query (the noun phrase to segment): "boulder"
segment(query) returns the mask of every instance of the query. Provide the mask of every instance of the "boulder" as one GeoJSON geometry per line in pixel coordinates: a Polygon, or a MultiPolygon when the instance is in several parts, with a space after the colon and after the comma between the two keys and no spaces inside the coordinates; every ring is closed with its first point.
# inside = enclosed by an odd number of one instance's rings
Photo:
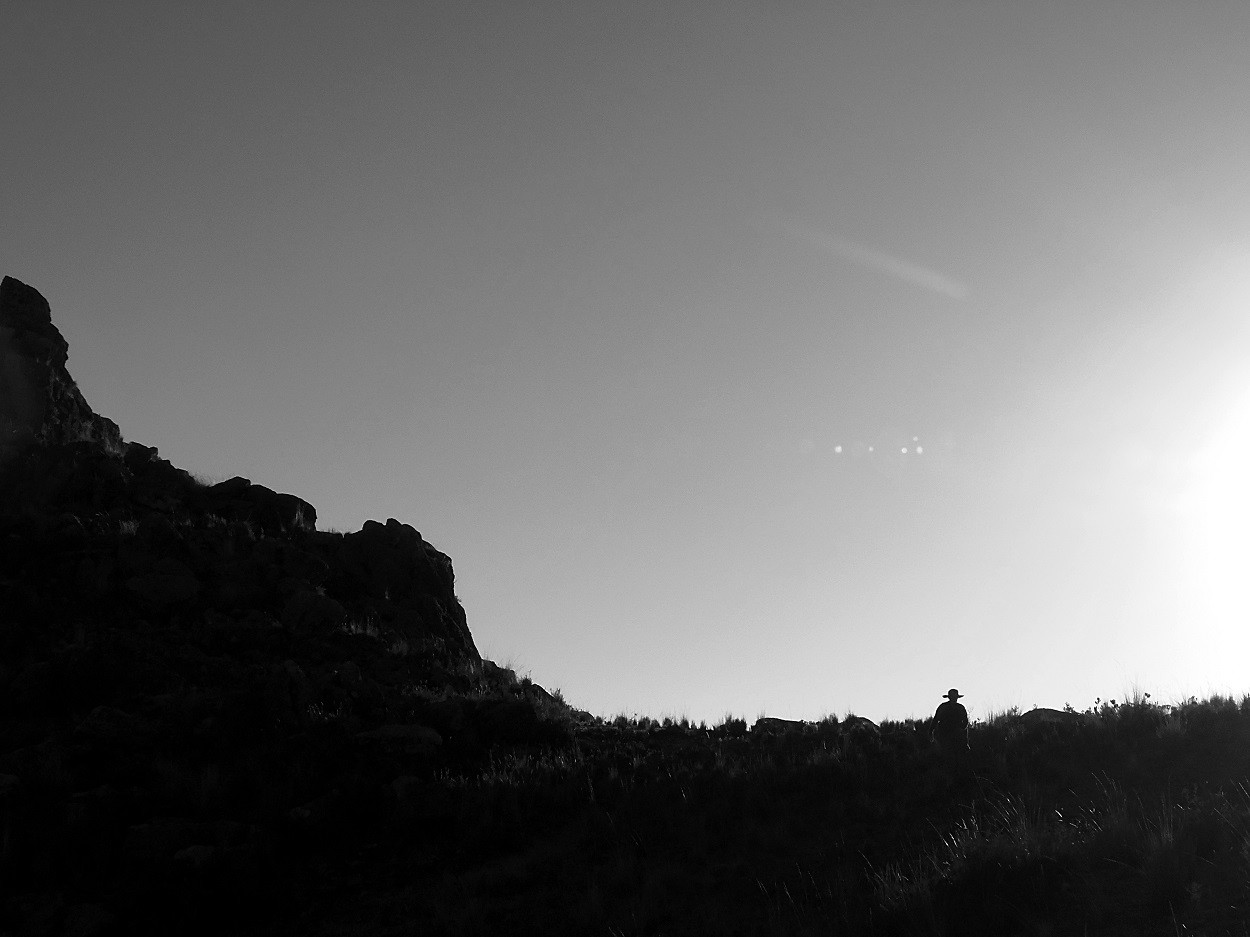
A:
{"type": "Polygon", "coordinates": [[[1050,708],[1036,708],[1022,714],[1018,717],[1021,724],[1026,726],[1049,725],[1078,725],[1086,722],[1088,718],[1085,714],[1050,708]]]}
{"type": "Polygon", "coordinates": [[[294,495],[277,492],[263,485],[255,484],[243,477],[235,477],[209,487],[202,497],[208,512],[227,519],[252,523],[265,532],[275,535],[298,531],[311,532],[316,529],[316,509],[308,502],[294,495]]]}
{"type": "Polygon", "coordinates": [[[751,728],[752,734],[769,735],[803,732],[808,729],[808,723],[798,720],[791,720],[773,717],[760,717],[751,728]]]}
{"type": "Polygon", "coordinates": [[[345,603],[350,614],[367,611],[367,617],[376,617],[392,624],[395,637],[407,641],[409,648],[438,647],[456,657],[480,660],[454,588],[454,575],[450,559],[425,541],[414,528],[391,517],[385,524],[367,520],[360,531],[315,543],[331,567],[326,579],[327,592],[345,603]]]}
{"type": "Polygon", "coordinates": [[[871,720],[865,717],[854,715],[848,715],[840,724],[841,729],[846,732],[850,732],[871,735],[879,735],[879,726],[871,720]]]}
{"type": "Polygon", "coordinates": [[[127,459],[126,463],[131,469],[130,498],[138,507],[167,514],[182,513],[190,509],[190,504],[196,496],[199,486],[189,473],[172,465],[169,461],[159,458],[156,450],[131,443],[126,452],[142,450],[148,456],[145,460],[127,459]]]}

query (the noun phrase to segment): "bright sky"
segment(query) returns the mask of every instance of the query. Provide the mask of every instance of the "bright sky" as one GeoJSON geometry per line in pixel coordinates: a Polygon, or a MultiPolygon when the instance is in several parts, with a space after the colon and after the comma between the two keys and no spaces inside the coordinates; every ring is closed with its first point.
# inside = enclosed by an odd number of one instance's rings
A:
{"type": "Polygon", "coordinates": [[[851,710],[873,718],[927,715],[955,685],[975,716],[1012,705],[1084,705],[1138,688],[1162,699],[1250,687],[1250,121],[1250,4],[1231,2],[570,2],[78,4],[20,0],[7,14],[0,60],[0,270],[42,290],[71,346],[70,368],[93,407],[182,467],[215,480],[240,473],[314,502],[323,528],[355,529],[367,518],[401,518],[450,556],[478,648],[597,714],[812,717],[851,710]]]}

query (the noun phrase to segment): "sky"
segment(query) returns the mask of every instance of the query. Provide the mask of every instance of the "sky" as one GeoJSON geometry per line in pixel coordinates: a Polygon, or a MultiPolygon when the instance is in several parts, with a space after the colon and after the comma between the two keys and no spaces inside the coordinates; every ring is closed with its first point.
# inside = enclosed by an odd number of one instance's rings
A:
{"type": "Polygon", "coordinates": [[[593,713],[685,717],[925,716],[956,686],[974,719],[1013,706],[1077,706],[1147,691],[1158,701],[1250,690],[1250,120],[1250,5],[1234,2],[667,2],[75,3],[18,1],[7,13],[0,64],[0,270],[43,291],[70,346],[69,368],[92,407],[181,467],[211,481],[241,475],[312,501],[322,528],[356,530],[367,518],[403,520],[451,558],[477,647],[593,713]]]}

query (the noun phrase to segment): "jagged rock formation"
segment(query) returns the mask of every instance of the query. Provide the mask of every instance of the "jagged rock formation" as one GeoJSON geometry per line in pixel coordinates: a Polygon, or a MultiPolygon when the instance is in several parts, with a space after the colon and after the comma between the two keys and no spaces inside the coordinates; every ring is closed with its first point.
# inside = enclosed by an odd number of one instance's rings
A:
{"type": "Polygon", "coordinates": [[[76,603],[89,599],[94,619],[107,610],[120,617],[231,615],[244,607],[300,634],[327,633],[351,623],[414,649],[436,650],[443,660],[479,658],[455,592],[451,562],[407,524],[368,522],[360,532],[345,535],[316,531],[316,509],[305,500],[238,477],[207,487],[159,456],[157,449],[124,440],[116,423],[93,412],[67,370],[68,344],[51,320],[49,305],[36,290],[7,276],[0,285],[0,415],[3,437],[0,453],[0,510],[25,525],[9,538],[9,572],[22,567],[25,603],[47,609],[37,570],[27,570],[31,542],[75,542],[77,587],[66,591],[76,603]]]}
{"type": "Polygon", "coordinates": [[[356,533],[319,532],[313,505],[238,476],[209,487],[160,457],[156,449],[124,440],[116,423],[93,412],[66,369],[67,347],[40,293],[10,277],[0,283],[0,933],[27,933],[35,921],[53,921],[39,932],[111,933],[134,921],[162,922],[188,902],[211,918],[277,884],[317,880],[303,864],[316,854],[332,866],[359,828],[449,821],[417,796],[446,766],[483,758],[497,744],[562,744],[570,738],[567,723],[548,718],[562,709],[540,688],[480,658],[455,591],[451,561],[406,523],[369,521],[356,533]]]}
{"type": "Polygon", "coordinates": [[[33,442],[47,444],[92,443],[107,451],[119,452],[122,441],[118,425],[94,413],[65,369],[69,346],[52,322],[49,304],[36,290],[6,275],[0,283],[0,458],[13,454],[33,442]]]}

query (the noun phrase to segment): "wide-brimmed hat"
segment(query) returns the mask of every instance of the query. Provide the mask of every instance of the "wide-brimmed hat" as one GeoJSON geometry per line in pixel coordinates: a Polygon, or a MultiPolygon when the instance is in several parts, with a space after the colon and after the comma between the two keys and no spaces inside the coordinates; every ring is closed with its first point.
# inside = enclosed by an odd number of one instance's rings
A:
{"type": "Polygon", "coordinates": [[[962,694],[961,695],[957,689],[952,688],[945,694],[946,698],[951,699],[956,699],[961,698],[962,694]]]}

